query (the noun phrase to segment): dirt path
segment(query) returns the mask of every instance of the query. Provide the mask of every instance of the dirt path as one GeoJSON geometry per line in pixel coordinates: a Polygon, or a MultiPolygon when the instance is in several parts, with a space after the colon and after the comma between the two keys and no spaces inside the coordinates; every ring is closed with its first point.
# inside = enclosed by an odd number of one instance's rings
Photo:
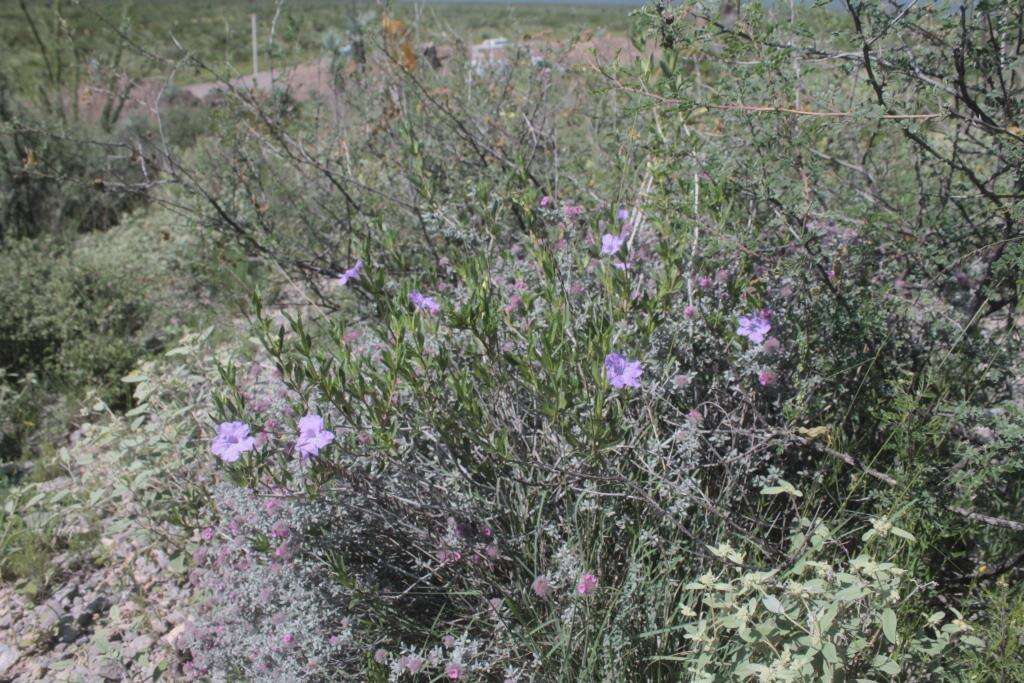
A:
{"type": "MultiPolygon", "coordinates": [[[[276,88],[285,89],[298,100],[330,95],[332,91],[332,79],[329,59],[322,59],[285,68],[259,71],[254,78],[251,74],[223,80],[195,83],[167,90],[162,80],[150,79],[137,84],[125,109],[125,115],[153,115],[159,98],[164,106],[169,103],[198,105],[209,101],[219,93],[231,88],[269,91],[276,88]]],[[[572,67],[590,68],[619,61],[632,61],[639,54],[627,38],[620,36],[605,36],[579,42],[571,46],[540,40],[517,44],[528,49],[532,58],[572,67]]],[[[504,49],[488,49],[484,43],[469,47],[470,63],[488,64],[501,61],[504,57],[504,49]]],[[[87,118],[99,118],[105,99],[101,93],[93,93],[87,88],[83,93],[81,105],[87,118]]],[[[452,58],[451,47],[438,46],[437,54],[443,64],[452,58]]],[[[426,46],[417,53],[422,65],[428,63],[424,53],[426,46]]]]}

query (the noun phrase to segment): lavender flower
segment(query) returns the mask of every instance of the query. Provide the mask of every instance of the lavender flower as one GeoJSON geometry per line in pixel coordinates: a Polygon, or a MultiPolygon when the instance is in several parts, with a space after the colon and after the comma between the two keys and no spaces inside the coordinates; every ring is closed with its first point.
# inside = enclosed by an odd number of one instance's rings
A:
{"type": "Polygon", "coordinates": [[[607,380],[615,388],[631,387],[635,388],[640,386],[639,380],[643,370],[640,361],[631,361],[617,353],[610,353],[606,356],[604,364],[607,380]]]}
{"type": "Polygon", "coordinates": [[[534,593],[540,598],[544,598],[548,595],[552,588],[551,582],[546,575],[538,575],[532,583],[531,587],[534,593]]]}
{"type": "Polygon", "coordinates": [[[762,311],[751,315],[739,316],[739,325],[736,332],[739,336],[747,337],[753,344],[760,344],[764,341],[765,337],[771,329],[771,325],[766,315],[762,311]]]}
{"type": "Polygon", "coordinates": [[[255,446],[255,439],[250,434],[249,426],[242,422],[226,422],[218,425],[217,434],[213,441],[211,451],[225,462],[231,463],[237,461],[242,453],[252,450],[255,446]]]}
{"type": "Polygon", "coordinates": [[[628,220],[629,216],[629,211],[625,208],[620,208],[617,212],[617,218],[620,222],[624,222],[628,220]]]}
{"type": "Polygon", "coordinates": [[[315,456],[334,439],[334,434],[324,429],[324,423],[322,417],[314,414],[309,414],[300,419],[298,424],[299,430],[299,436],[296,442],[296,449],[300,455],[306,458],[315,456]]]}
{"type": "Polygon", "coordinates": [[[440,312],[440,306],[433,297],[425,296],[418,291],[414,290],[409,295],[410,300],[416,308],[430,314],[436,314],[440,312]]]}
{"type": "Polygon", "coordinates": [[[625,238],[620,235],[609,234],[602,235],[601,255],[612,255],[618,252],[625,242],[625,238]]]}
{"type": "Polygon", "coordinates": [[[344,286],[349,282],[358,278],[362,272],[363,266],[363,262],[360,258],[353,266],[342,273],[337,280],[338,284],[344,286]]]}

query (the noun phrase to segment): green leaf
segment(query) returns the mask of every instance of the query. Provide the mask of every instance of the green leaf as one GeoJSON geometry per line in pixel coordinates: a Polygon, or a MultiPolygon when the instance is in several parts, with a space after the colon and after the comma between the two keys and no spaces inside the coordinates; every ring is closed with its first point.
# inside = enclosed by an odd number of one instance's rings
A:
{"type": "Polygon", "coordinates": [[[890,608],[886,608],[882,615],[881,620],[883,632],[885,636],[891,643],[896,644],[897,642],[897,618],[895,612],[890,608]]]}
{"type": "Polygon", "coordinates": [[[776,614],[784,614],[785,609],[781,602],[776,597],[769,595],[767,595],[762,598],[762,603],[769,612],[776,614]]]}
{"type": "Polygon", "coordinates": [[[765,487],[761,489],[761,493],[765,495],[776,495],[785,493],[797,497],[802,497],[803,494],[791,484],[788,482],[783,480],[779,480],[779,484],[775,486],[765,487]]]}

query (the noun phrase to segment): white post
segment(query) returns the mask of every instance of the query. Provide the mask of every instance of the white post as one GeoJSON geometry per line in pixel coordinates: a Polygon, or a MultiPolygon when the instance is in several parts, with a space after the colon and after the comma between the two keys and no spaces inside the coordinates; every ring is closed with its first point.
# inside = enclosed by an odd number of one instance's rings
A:
{"type": "Polygon", "coordinates": [[[253,81],[253,86],[254,90],[257,86],[258,62],[257,37],[257,22],[256,13],[251,13],[251,37],[252,47],[253,81]]]}

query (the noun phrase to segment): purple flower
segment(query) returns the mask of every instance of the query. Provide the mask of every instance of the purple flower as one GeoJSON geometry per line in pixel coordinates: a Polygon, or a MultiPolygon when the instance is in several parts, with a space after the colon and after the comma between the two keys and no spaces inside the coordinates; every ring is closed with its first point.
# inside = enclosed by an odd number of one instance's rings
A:
{"type": "Polygon", "coordinates": [[[639,380],[643,370],[640,361],[631,361],[618,353],[610,353],[606,356],[604,364],[607,380],[615,388],[631,387],[635,388],[640,386],[639,380]]]}
{"type": "Polygon", "coordinates": [[[345,285],[349,282],[358,278],[363,268],[363,262],[360,258],[353,266],[342,273],[337,280],[339,285],[345,285]]]}
{"type": "Polygon", "coordinates": [[[611,255],[616,253],[621,249],[626,239],[620,235],[617,235],[609,233],[602,236],[601,255],[611,255]]]}
{"type": "Polygon", "coordinates": [[[445,670],[445,674],[449,680],[457,680],[463,675],[463,668],[461,664],[453,662],[446,664],[445,670]]]}
{"type": "Polygon", "coordinates": [[[250,434],[249,426],[242,422],[225,422],[217,426],[217,434],[213,441],[211,449],[214,454],[218,456],[225,462],[231,463],[237,461],[242,453],[252,450],[255,446],[255,440],[250,434]]]}
{"type": "Polygon", "coordinates": [[[546,195],[545,195],[540,198],[539,205],[541,208],[549,206],[553,201],[553,197],[546,195]]]}
{"type": "Polygon", "coordinates": [[[764,341],[765,337],[771,329],[771,325],[766,315],[762,311],[754,314],[738,317],[739,325],[736,331],[738,335],[748,338],[753,344],[760,344],[764,341]]]}
{"type": "Polygon", "coordinates": [[[630,269],[630,264],[626,262],[621,261],[617,261],[612,264],[616,269],[618,269],[622,271],[626,271],[630,269]]]}
{"type": "Polygon", "coordinates": [[[764,343],[763,348],[764,351],[769,354],[775,354],[781,352],[781,344],[780,340],[775,337],[768,337],[764,343]]]}
{"type": "Polygon", "coordinates": [[[414,290],[409,295],[410,300],[417,309],[422,310],[430,314],[437,314],[440,310],[440,306],[433,297],[425,296],[418,291],[414,290]]]}
{"type": "Polygon", "coordinates": [[[629,211],[625,208],[620,208],[617,212],[617,218],[620,222],[624,222],[628,220],[629,216],[629,211]]]}
{"type": "Polygon", "coordinates": [[[298,420],[299,436],[296,442],[296,449],[300,455],[306,458],[315,456],[334,439],[334,434],[324,429],[324,423],[322,417],[314,414],[309,414],[298,420]]]}
{"type": "Polygon", "coordinates": [[[777,376],[771,369],[764,369],[759,372],[758,379],[761,386],[769,386],[775,383],[777,376]]]}
{"type": "Polygon", "coordinates": [[[712,284],[711,278],[707,276],[701,276],[698,281],[699,288],[705,289],[709,288],[712,284]]]}
{"type": "Polygon", "coordinates": [[[687,305],[684,309],[683,314],[685,318],[689,320],[694,318],[696,314],[696,308],[692,305],[687,305]]]}
{"type": "Polygon", "coordinates": [[[551,582],[546,575],[538,575],[532,583],[531,587],[534,593],[540,598],[544,598],[548,595],[552,588],[551,582]]]}
{"type": "Polygon", "coordinates": [[[576,588],[578,594],[586,596],[590,594],[596,590],[598,583],[597,578],[592,574],[587,573],[581,576],[576,588]]]}
{"type": "Polygon", "coordinates": [[[382,648],[378,648],[374,654],[374,660],[379,664],[383,664],[387,661],[388,655],[387,651],[382,648]]]}

